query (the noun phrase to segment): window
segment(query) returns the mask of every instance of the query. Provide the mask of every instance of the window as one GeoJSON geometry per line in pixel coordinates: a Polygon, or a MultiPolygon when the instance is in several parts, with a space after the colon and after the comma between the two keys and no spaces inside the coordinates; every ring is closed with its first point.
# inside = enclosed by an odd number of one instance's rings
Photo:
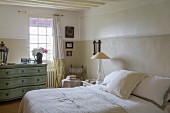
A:
{"type": "Polygon", "coordinates": [[[52,60],[53,58],[53,39],[52,32],[53,28],[52,30],[53,19],[37,18],[29,18],[29,53],[30,58],[33,58],[32,54],[32,50],[35,48],[39,48],[40,47],[45,48],[49,51],[48,52],[47,54],[43,54],[43,60],[52,60]]]}

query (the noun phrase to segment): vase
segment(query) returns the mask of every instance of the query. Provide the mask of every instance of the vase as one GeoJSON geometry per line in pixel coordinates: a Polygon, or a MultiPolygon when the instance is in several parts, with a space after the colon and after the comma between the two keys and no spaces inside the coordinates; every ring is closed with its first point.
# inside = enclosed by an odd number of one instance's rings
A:
{"type": "Polygon", "coordinates": [[[41,53],[37,53],[36,57],[37,55],[37,64],[41,64],[42,62],[42,54],[41,53]]]}

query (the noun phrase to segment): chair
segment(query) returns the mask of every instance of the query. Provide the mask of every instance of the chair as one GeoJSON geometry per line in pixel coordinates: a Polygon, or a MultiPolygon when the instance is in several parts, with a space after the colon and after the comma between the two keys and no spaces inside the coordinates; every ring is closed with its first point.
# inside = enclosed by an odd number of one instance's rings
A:
{"type": "Polygon", "coordinates": [[[71,64],[70,69],[70,75],[76,75],[77,79],[79,79],[84,80],[85,78],[84,79],[84,75],[83,71],[84,73],[83,65],[80,67],[73,67],[71,64]]]}
{"type": "Polygon", "coordinates": [[[83,70],[83,66],[81,67],[73,67],[71,64],[70,69],[70,75],[76,75],[76,79],[71,80],[67,79],[63,79],[62,81],[62,85],[63,89],[65,87],[73,87],[80,86],[81,85],[81,81],[84,80],[83,70]]]}

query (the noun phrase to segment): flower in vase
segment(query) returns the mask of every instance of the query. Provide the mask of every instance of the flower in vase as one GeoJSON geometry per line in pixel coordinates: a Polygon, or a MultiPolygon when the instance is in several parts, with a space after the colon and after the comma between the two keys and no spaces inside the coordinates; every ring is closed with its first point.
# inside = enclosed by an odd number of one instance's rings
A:
{"type": "Polygon", "coordinates": [[[35,59],[35,56],[39,55],[37,54],[42,54],[43,56],[43,53],[47,54],[48,52],[48,50],[44,48],[40,47],[41,48],[35,48],[32,50],[32,54],[34,57],[35,59]]]}

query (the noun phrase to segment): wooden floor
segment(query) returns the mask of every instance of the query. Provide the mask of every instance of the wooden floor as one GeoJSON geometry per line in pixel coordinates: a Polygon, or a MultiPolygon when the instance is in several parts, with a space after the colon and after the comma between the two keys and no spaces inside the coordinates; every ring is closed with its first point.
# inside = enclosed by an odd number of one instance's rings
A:
{"type": "Polygon", "coordinates": [[[17,99],[19,100],[15,100],[6,102],[1,102],[0,105],[0,113],[18,113],[18,110],[21,99],[17,99]]]}

